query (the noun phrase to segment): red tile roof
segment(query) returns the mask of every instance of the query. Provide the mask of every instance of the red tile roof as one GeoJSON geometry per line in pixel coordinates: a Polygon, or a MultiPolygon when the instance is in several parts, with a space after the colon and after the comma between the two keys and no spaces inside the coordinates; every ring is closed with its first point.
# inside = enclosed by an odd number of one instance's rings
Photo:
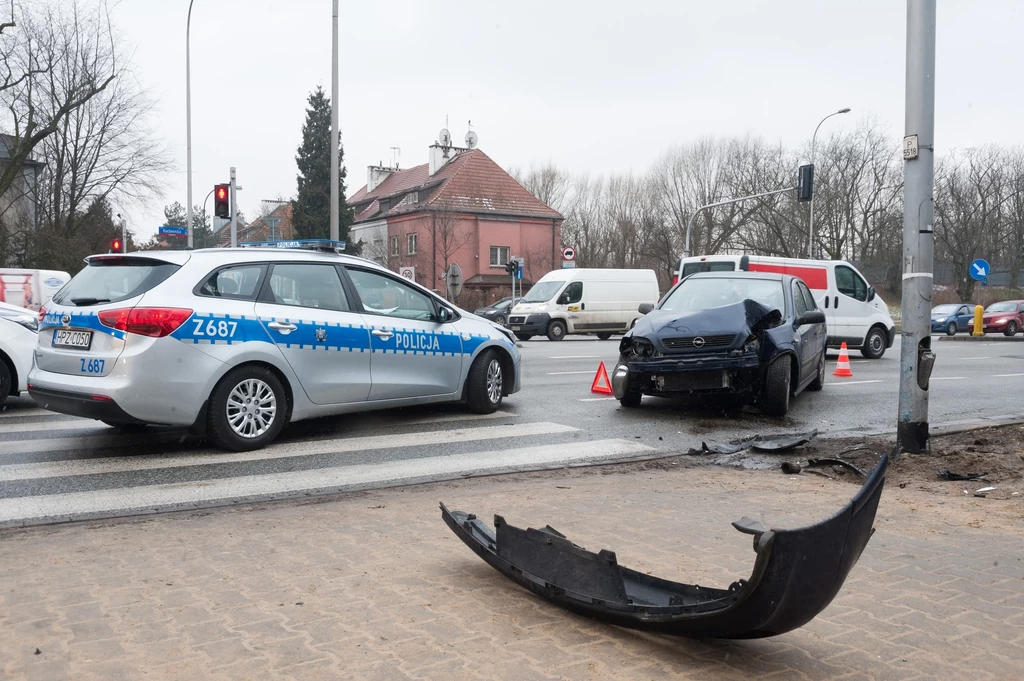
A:
{"type": "Polygon", "coordinates": [[[364,185],[347,203],[358,211],[355,218],[355,223],[426,210],[450,210],[471,213],[562,219],[562,215],[538,199],[521,185],[481,150],[475,149],[460,154],[450,161],[433,176],[429,178],[427,164],[394,173],[371,192],[367,192],[364,185]],[[414,191],[419,192],[415,203],[409,199],[401,199],[381,213],[380,200],[389,198],[397,199],[414,191]]]}

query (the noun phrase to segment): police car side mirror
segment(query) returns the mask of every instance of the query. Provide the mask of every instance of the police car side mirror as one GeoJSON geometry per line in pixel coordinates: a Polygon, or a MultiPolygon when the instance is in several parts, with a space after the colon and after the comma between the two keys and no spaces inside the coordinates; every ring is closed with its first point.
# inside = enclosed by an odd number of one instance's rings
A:
{"type": "Polygon", "coordinates": [[[645,315],[649,313],[654,310],[654,305],[650,303],[641,303],[638,308],[638,312],[645,315]]]}
{"type": "Polygon", "coordinates": [[[437,321],[441,323],[447,323],[453,320],[454,316],[451,310],[444,306],[440,306],[436,315],[437,321]]]}

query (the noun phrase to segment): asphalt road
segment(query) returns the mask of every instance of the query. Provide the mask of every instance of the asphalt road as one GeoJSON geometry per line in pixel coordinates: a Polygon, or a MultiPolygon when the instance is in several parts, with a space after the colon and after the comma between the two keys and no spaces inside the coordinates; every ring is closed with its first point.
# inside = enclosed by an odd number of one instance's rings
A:
{"type": "MultiPolygon", "coordinates": [[[[829,353],[829,380],[823,392],[802,394],[793,401],[790,416],[781,420],[766,418],[752,410],[728,413],[713,405],[690,405],[647,397],[640,409],[626,410],[613,400],[589,391],[600,360],[611,368],[616,358],[618,339],[569,338],[557,343],[537,339],[524,343],[524,387],[495,414],[481,418],[456,405],[354,415],[297,423],[287,429],[276,444],[254,453],[230,453],[212,449],[174,429],[151,429],[138,433],[120,433],[97,422],[72,418],[37,409],[27,398],[12,399],[0,416],[0,526],[179,510],[458,477],[674,453],[700,446],[701,440],[720,441],[751,434],[816,429],[830,435],[893,430],[896,422],[899,356],[898,343],[876,362],[851,355],[853,378],[839,379],[831,377],[837,355],[829,353]]],[[[1024,375],[1024,341],[1018,342],[937,342],[930,410],[932,424],[1022,413],[1024,404],[1018,395],[1024,375]]]]}

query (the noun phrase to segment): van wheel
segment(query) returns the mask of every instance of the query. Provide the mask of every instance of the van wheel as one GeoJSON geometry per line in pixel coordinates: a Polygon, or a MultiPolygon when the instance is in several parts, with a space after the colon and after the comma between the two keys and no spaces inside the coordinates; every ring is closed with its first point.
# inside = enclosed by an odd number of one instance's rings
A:
{"type": "Polygon", "coordinates": [[[473,413],[487,414],[494,413],[500,406],[502,401],[504,384],[503,371],[500,359],[494,350],[486,350],[474,361],[467,378],[467,402],[470,409],[473,413]]]}
{"type": "Polygon", "coordinates": [[[866,358],[871,359],[879,359],[884,355],[886,348],[886,334],[882,328],[877,326],[870,329],[860,350],[862,355],[866,358]]]}
{"type": "Polygon", "coordinates": [[[596,334],[597,338],[601,340],[607,340],[611,338],[613,334],[609,332],[600,332],[596,334]]]}
{"type": "Polygon", "coordinates": [[[763,409],[768,415],[780,417],[785,416],[789,410],[791,379],[791,365],[792,359],[790,355],[783,355],[777,359],[769,366],[762,396],[764,405],[763,409]]]}
{"type": "Polygon", "coordinates": [[[566,334],[567,330],[565,323],[558,320],[550,322],[547,333],[547,336],[550,341],[559,341],[563,340],[566,334]]]}
{"type": "Polygon", "coordinates": [[[533,334],[529,334],[515,333],[516,338],[524,342],[529,341],[533,336],[533,334]]]}
{"type": "Polygon", "coordinates": [[[249,451],[265,447],[277,437],[284,425],[287,407],[284,388],[275,374],[266,368],[255,366],[242,366],[228,373],[215,387],[210,396],[208,418],[208,438],[215,446],[235,451],[249,451]]]}

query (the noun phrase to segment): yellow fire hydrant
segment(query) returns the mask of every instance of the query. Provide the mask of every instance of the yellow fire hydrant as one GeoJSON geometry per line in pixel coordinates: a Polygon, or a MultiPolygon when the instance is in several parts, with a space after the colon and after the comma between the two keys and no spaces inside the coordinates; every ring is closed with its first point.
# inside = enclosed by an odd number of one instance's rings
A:
{"type": "Polygon", "coordinates": [[[972,333],[973,336],[984,336],[983,321],[983,308],[980,304],[974,307],[974,329],[972,333]]]}

